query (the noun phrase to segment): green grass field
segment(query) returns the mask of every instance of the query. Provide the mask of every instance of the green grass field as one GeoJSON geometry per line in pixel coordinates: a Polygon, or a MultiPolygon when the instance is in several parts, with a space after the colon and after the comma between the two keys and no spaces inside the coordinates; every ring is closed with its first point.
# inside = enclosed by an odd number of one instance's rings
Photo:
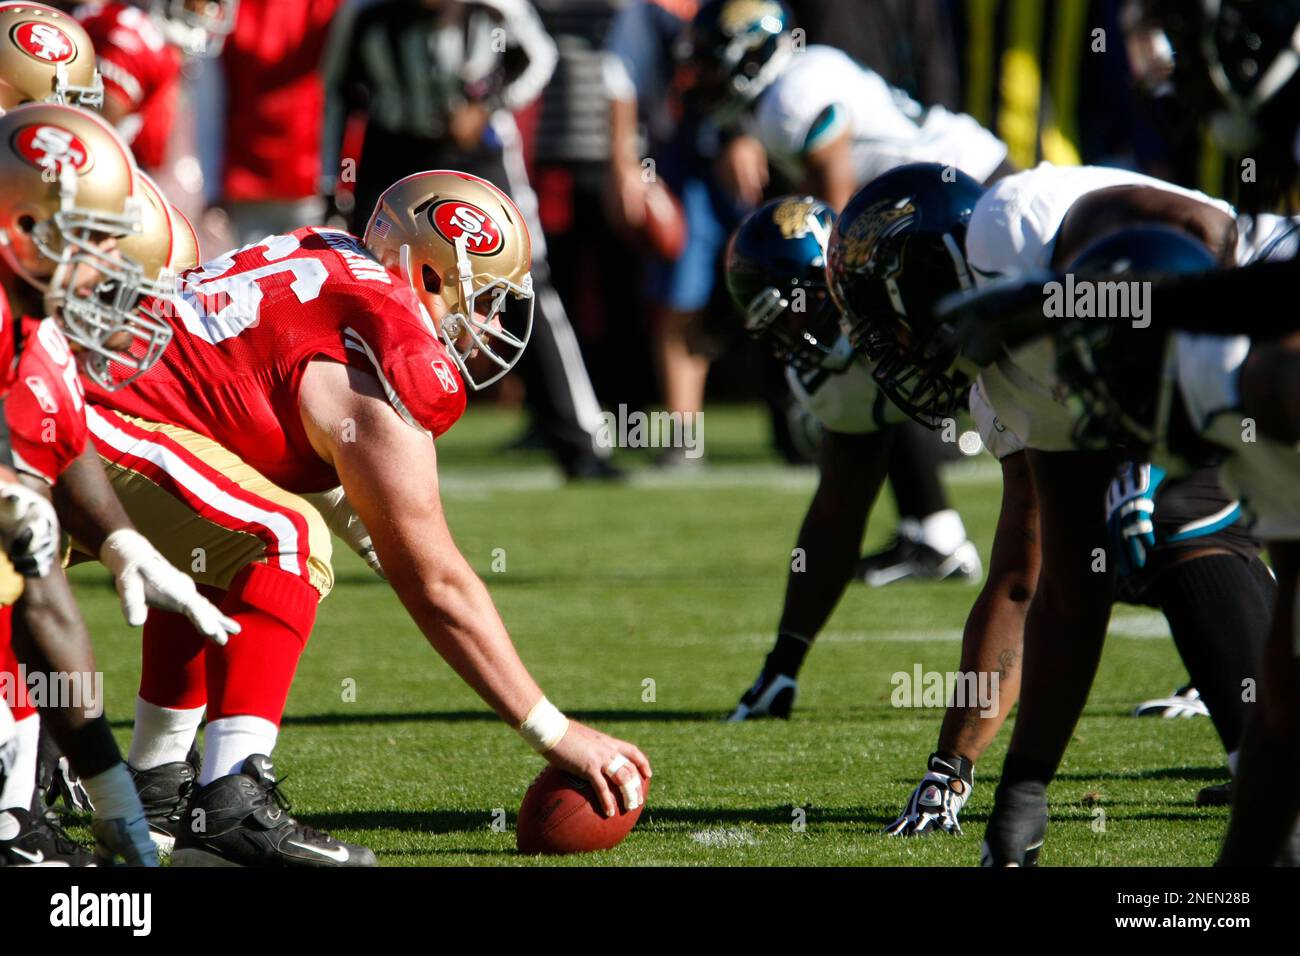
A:
{"type": "MultiPolygon", "coordinates": [[[[904,584],[873,592],[854,584],[808,660],[793,721],[727,725],[720,722],[755,675],[772,639],[793,541],[814,482],[812,470],[784,468],[769,456],[761,411],[719,407],[705,413],[710,468],[695,476],[663,476],[644,469],[649,453],[621,458],[636,471],[631,482],[615,487],[566,486],[543,457],[499,450],[521,425],[517,416],[488,410],[472,413],[439,445],[446,507],[460,547],[485,580],[525,660],[553,700],[574,716],[636,742],[651,757],[656,771],[648,809],[631,837],[610,853],[559,860],[522,859],[514,850],[514,812],[542,762],[460,682],[417,632],[389,589],[346,549],[335,553],[339,584],[323,606],[292,692],[275,760],[298,817],[373,848],[386,865],[975,865],[1009,729],[983,760],[965,813],[966,835],[897,842],[880,835],[918,780],[937,734],[940,711],[891,707],[892,672],[955,669],[962,623],[976,589],[958,585],[904,584]],[[505,571],[493,571],[494,549],[504,549],[505,571]],[[653,702],[643,701],[647,679],[654,682],[653,702]],[[807,826],[797,829],[795,808],[803,808],[807,826]]],[[[1052,793],[1053,815],[1043,865],[1208,865],[1215,855],[1228,814],[1194,807],[1197,788],[1224,779],[1223,756],[1208,720],[1137,720],[1128,714],[1139,699],[1169,692],[1184,676],[1161,618],[1149,611],[1119,608],[1091,701],[1052,793]]],[[[106,676],[110,717],[126,745],[138,673],[138,636],[123,624],[105,573],[96,566],[73,572],[106,676]]],[[[952,466],[948,486],[986,560],[997,510],[999,479],[990,457],[952,466]]],[[[887,497],[873,517],[867,544],[881,544],[893,529],[892,504],[887,497]]]]}

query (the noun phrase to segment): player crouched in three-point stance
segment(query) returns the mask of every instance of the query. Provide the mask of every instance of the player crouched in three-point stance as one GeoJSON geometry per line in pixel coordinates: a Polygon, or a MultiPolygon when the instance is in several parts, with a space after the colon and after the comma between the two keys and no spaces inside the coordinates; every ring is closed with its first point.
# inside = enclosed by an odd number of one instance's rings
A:
{"type": "MultiPolygon", "coordinates": [[[[102,329],[110,346],[140,345],[140,364],[155,360],[166,342],[165,329],[135,314],[137,300],[172,259],[134,258],[128,250],[147,213],[169,216],[159,194],[138,175],[129,152],[113,130],[96,116],[67,106],[38,104],[17,107],[0,118],[0,327],[0,367],[5,369],[6,412],[15,467],[29,491],[16,502],[35,515],[48,510],[42,503],[54,492],[60,518],[113,573],[129,623],[141,624],[148,606],[186,613],[211,640],[222,641],[237,627],[196,591],[194,582],[166,562],[133,527],[116,500],[88,443],[82,388],[72,351],[55,321],[91,323],[102,329]]],[[[93,804],[97,856],[120,856],[132,863],[157,863],[140,803],[105,718],[93,700],[85,699],[44,708],[43,717],[93,804]]],[[[54,538],[12,610],[12,651],[7,619],[0,645],[6,674],[22,663],[38,672],[91,675],[96,670],[90,641],[61,568],[54,561],[58,524],[50,525],[54,538]]],[[[18,700],[9,741],[0,736],[0,749],[10,749],[0,809],[0,853],[8,863],[81,862],[78,854],[28,815],[34,782],[39,717],[26,700],[18,700]]],[[[22,14],[43,26],[47,15],[23,4],[22,14]]],[[[11,36],[24,37],[27,21],[14,26],[11,36]]],[[[57,73],[51,95],[62,99],[57,73]]]]}
{"type": "Polygon", "coordinates": [[[795,544],[808,564],[791,566],[776,643],[755,683],[743,696],[729,719],[736,722],[759,717],[789,717],[797,689],[797,676],[805,656],[851,579],[870,510],[885,479],[894,427],[907,419],[876,386],[864,358],[855,358],[848,340],[841,334],[838,311],[825,283],[825,250],[836,221],[829,205],[810,196],[786,196],[768,202],[743,220],[729,243],[725,261],[727,287],[749,333],[787,364],[786,377],[791,391],[822,427],[818,452],[819,482],[795,544]]]}
{"type": "Polygon", "coordinates": [[[315,620],[317,606],[333,584],[327,519],[358,551],[368,551],[430,643],[499,715],[552,763],[590,782],[608,813],[617,811],[612,785],[628,807],[640,804],[640,776],[650,776],[650,764],[637,748],[567,719],[547,700],[522,664],[483,584],[459,552],[446,526],[438,491],[436,441],[466,408],[466,385],[476,389],[505,375],[522,354],[532,322],[529,233],[510,199],[484,180],[454,172],[428,172],[406,178],[384,192],[362,240],[339,230],[306,228],[238,249],[182,275],[169,321],[174,336],[161,361],[122,389],[90,385],[90,431],[125,509],[147,528],[165,528],[166,554],[187,562],[201,552],[207,563],[194,574],[243,630],[224,647],[207,646],[186,618],[152,613],[145,627],[144,662],[130,761],[158,838],[174,837],[174,865],[374,865],[374,853],[303,826],[288,815],[269,760],[295,670],[315,620]],[[187,798],[194,771],[185,761],[206,706],[208,719],[201,773],[187,798]]]}
{"type": "MultiPolygon", "coordinates": [[[[970,406],[985,443],[1001,462],[1004,488],[989,577],[965,624],[961,671],[999,674],[997,713],[988,718],[978,705],[950,706],[928,772],[889,832],[905,834],[958,830],[957,815],[973,787],[973,767],[1020,695],[1020,712],[997,799],[1003,809],[1020,800],[1019,812],[993,817],[986,836],[989,863],[1034,863],[1046,824],[1046,788],[1084,703],[1106,631],[1120,556],[1132,543],[1122,504],[1155,512],[1151,551],[1134,549],[1151,567],[1144,600],[1160,605],[1230,756],[1238,749],[1248,710],[1239,688],[1256,670],[1274,587],[1250,535],[1233,526],[1235,503],[1220,490],[1210,469],[1160,483],[1129,479],[1111,492],[1116,514],[1108,530],[1104,502],[1118,466],[1128,476],[1133,466],[1112,449],[1078,449],[1074,415],[1054,386],[1050,348],[995,353],[970,389],[970,406]],[[1043,694],[1052,674],[1069,673],[1071,684],[1043,694]],[[1104,570],[1094,565],[1097,553],[1111,552],[1104,570]]],[[[986,192],[960,172],[954,181],[941,166],[920,164],[887,173],[854,195],[830,243],[828,275],[857,347],[874,362],[876,380],[895,403],[932,428],[955,413],[971,379],[951,372],[938,345],[934,304],[947,293],[973,289],[978,280],[1038,273],[1054,262],[1069,263],[1093,238],[1133,223],[1163,223],[1232,259],[1236,229],[1230,206],[1128,170],[1044,165],[1002,180],[986,192]]],[[[1206,251],[1190,265],[1201,269],[1215,257],[1206,251]]],[[[1174,256],[1171,270],[1188,265],[1174,256]]]]}

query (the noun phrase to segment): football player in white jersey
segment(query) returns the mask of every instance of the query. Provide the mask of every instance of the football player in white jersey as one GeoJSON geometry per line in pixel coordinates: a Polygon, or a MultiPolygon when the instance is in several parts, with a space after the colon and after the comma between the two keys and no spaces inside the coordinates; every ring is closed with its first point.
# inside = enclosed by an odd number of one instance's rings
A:
{"type": "MultiPolygon", "coordinates": [[[[1300,643],[1297,637],[1296,601],[1300,559],[1300,323],[1293,309],[1266,307],[1291,301],[1300,271],[1300,217],[1294,216],[1300,159],[1300,3],[1229,0],[1196,6],[1151,0],[1143,26],[1159,35],[1150,48],[1170,51],[1165,69],[1181,108],[1205,119],[1218,145],[1234,157],[1249,157],[1261,175],[1240,185],[1239,199],[1249,211],[1283,209],[1287,217],[1262,214],[1241,222],[1240,269],[1172,279],[1153,288],[1148,306],[1155,330],[1102,329],[1083,321],[1055,331],[1041,319],[1041,285],[991,291],[949,313],[948,346],[980,365],[997,349],[1021,348],[1033,326],[1053,332],[1057,376],[1080,401],[1080,437],[1106,436],[1148,445],[1173,460],[1195,452],[1197,440],[1210,443],[1224,462],[1220,473],[1227,490],[1238,494],[1252,529],[1268,541],[1279,589],[1269,640],[1259,671],[1257,710],[1242,743],[1233,792],[1233,813],[1220,865],[1300,864],[1300,643]],[[1262,303],[1264,308],[1242,308],[1242,303],[1262,303]],[[1161,331],[1183,329],[1170,338],[1161,331]]],[[[990,829],[1003,818],[1009,835],[1037,812],[1022,792],[996,809],[990,829]]],[[[1077,675],[1061,672],[1043,691],[1058,691],[1077,675]]],[[[1104,241],[1119,246],[1129,236],[1114,236],[1104,241]]]]}
{"type": "MultiPolygon", "coordinates": [[[[988,581],[966,624],[962,671],[998,672],[1001,690],[995,719],[977,719],[977,708],[950,707],[929,771],[891,832],[956,831],[956,817],[972,786],[971,765],[992,739],[1020,691],[1021,709],[999,793],[999,807],[1019,802],[1024,812],[1011,814],[1019,830],[994,819],[987,836],[989,863],[1034,863],[1046,824],[1045,792],[1087,695],[1114,597],[1113,572],[1119,553],[1102,565],[1094,557],[1113,552],[1102,505],[1120,456],[1076,451],[1073,419],[1053,380],[1052,352],[1035,345],[991,361],[971,391],[971,405],[987,445],[1002,461],[1005,493],[988,581]],[[1072,684],[1046,695],[1040,689],[1057,673],[1072,674],[1072,684]]],[[[874,360],[876,380],[897,405],[932,427],[955,413],[967,382],[931,354],[936,330],[932,306],[941,296],[999,276],[1040,273],[1054,262],[1069,262],[1093,236],[1135,222],[1168,223],[1231,259],[1237,230],[1229,207],[1193,192],[1120,170],[1043,167],[1003,180],[980,197],[944,181],[942,167],[915,166],[885,174],[855,195],[832,237],[828,274],[857,348],[874,360]]],[[[1203,539],[1158,541],[1151,558],[1161,563],[1157,600],[1166,611],[1194,680],[1216,686],[1220,717],[1234,697],[1229,683],[1213,681],[1226,649],[1232,673],[1254,673],[1254,655],[1249,645],[1225,647],[1208,623],[1267,618],[1267,578],[1250,546],[1219,530],[1203,539]],[[1208,595],[1197,614],[1182,613],[1182,605],[1208,595]],[[1220,595],[1238,595],[1229,607],[1220,595]]],[[[1186,517],[1210,518],[1231,504],[1211,483],[1165,489],[1185,497],[1172,511],[1183,525],[1186,517]]],[[[1230,752],[1240,731],[1240,717],[1229,734],[1219,729],[1230,752]]]]}
{"type": "MultiPolygon", "coordinates": [[[[790,13],[779,0],[714,0],[703,4],[679,43],[679,53],[694,81],[688,96],[723,128],[748,134],[761,143],[768,159],[791,185],[826,203],[832,210],[840,210],[857,187],[889,168],[912,161],[941,161],[986,183],[1012,171],[1005,144],[968,115],[951,113],[941,107],[925,108],[841,51],[825,45],[798,46],[790,13]]],[[[951,579],[977,583],[982,573],[977,551],[967,538],[960,514],[947,503],[938,475],[940,452],[937,439],[909,425],[896,433],[891,446],[889,477],[900,511],[899,530],[891,547],[861,559],[853,576],[875,587],[906,578],[951,579]]]]}

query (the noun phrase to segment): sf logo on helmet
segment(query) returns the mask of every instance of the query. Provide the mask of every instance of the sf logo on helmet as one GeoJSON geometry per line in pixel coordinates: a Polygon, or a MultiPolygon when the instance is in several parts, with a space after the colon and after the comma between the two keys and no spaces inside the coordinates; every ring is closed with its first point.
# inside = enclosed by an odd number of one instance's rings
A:
{"type": "Polygon", "coordinates": [[[468,251],[481,256],[494,254],[503,247],[502,231],[489,214],[473,204],[457,200],[446,200],[434,206],[430,213],[431,222],[442,236],[454,244],[455,240],[463,235],[466,239],[468,251]]]}
{"type": "Polygon", "coordinates": [[[74,44],[64,32],[51,24],[38,22],[25,22],[16,27],[13,33],[14,40],[19,47],[32,57],[51,63],[62,63],[72,58],[76,52],[74,44]]]}
{"type": "Polygon", "coordinates": [[[49,125],[32,125],[21,128],[15,135],[13,142],[17,151],[26,161],[40,169],[59,169],[69,164],[78,172],[85,170],[89,164],[90,156],[85,146],[74,133],[60,127],[49,125]]]}

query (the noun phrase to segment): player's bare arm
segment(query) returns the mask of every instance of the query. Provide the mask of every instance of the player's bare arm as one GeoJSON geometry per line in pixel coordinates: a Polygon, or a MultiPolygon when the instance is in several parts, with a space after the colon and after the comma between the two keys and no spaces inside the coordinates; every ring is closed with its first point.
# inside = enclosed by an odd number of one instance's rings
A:
{"type": "Polygon", "coordinates": [[[976,763],[1000,730],[1018,698],[1026,614],[1037,587],[1041,557],[1039,540],[1037,501],[1025,452],[1016,452],[1002,460],[1003,487],[1001,509],[995,534],[986,581],[968,616],[963,633],[961,672],[998,674],[998,690],[992,714],[974,704],[967,706],[951,705],[946,712],[939,738],[938,750],[976,763]]]}
{"type": "MultiPolygon", "coordinates": [[[[334,362],[315,361],[304,374],[299,398],[303,421],[314,449],[335,467],[350,501],[371,533],[380,560],[397,595],[434,648],[505,722],[520,728],[544,694],[523,665],[483,583],[458,550],[447,527],[438,492],[436,451],[432,439],[404,422],[392,408],[375,376],[334,362]],[[355,440],[343,440],[342,421],[355,422],[355,440]]],[[[569,720],[567,732],[544,754],[549,761],[584,777],[593,785],[609,815],[617,811],[606,777],[607,769],[624,758],[611,777],[627,792],[635,775],[625,762],[630,761],[643,776],[650,777],[650,763],[636,747],[569,720]]]]}
{"type": "Polygon", "coordinates": [[[804,186],[810,194],[822,199],[835,210],[841,210],[860,184],[853,160],[850,130],[846,130],[830,142],[807,153],[804,157],[805,177],[804,186]]]}

